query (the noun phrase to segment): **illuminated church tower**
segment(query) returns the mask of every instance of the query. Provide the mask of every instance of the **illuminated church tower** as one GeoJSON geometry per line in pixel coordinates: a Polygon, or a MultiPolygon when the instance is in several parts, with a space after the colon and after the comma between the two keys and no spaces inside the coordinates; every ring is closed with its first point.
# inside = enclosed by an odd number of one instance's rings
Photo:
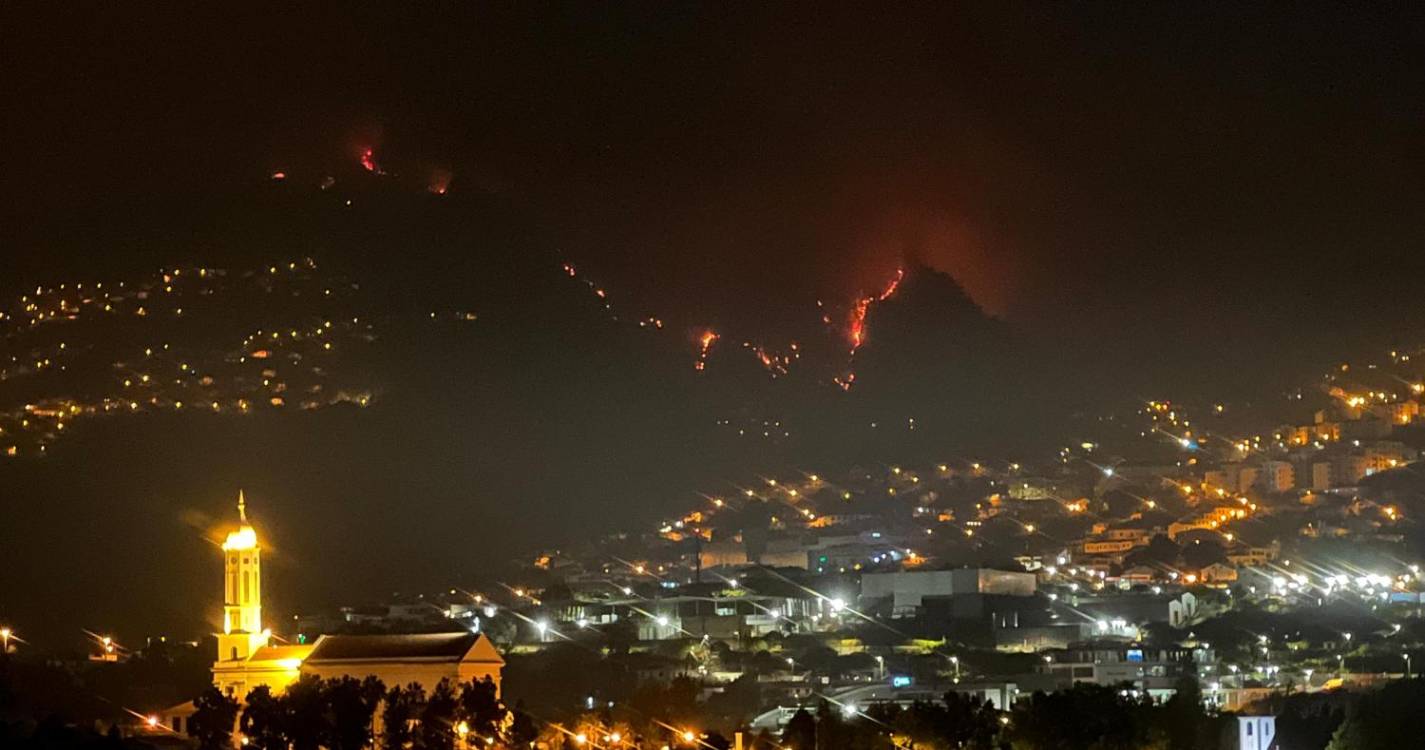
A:
{"type": "Polygon", "coordinates": [[[224,554],[224,601],[223,632],[218,635],[218,661],[247,659],[259,648],[267,645],[271,633],[262,627],[261,605],[260,548],[255,530],[248,524],[244,496],[240,490],[238,501],[240,524],[238,529],[228,534],[222,546],[224,554]]]}

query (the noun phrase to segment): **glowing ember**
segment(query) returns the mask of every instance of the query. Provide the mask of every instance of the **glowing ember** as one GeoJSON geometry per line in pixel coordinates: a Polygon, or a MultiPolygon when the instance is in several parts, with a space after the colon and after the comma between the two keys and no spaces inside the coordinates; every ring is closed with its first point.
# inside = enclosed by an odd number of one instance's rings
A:
{"type": "Polygon", "coordinates": [[[698,358],[695,364],[695,369],[701,371],[705,369],[707,357],[713,344],[721,337],[711,329],[705,329],[697,339],[700,348],[698,358]]]}
{"type": "Polygon", "coordinates": [[[897,269],[895,276],[879,296],[878,301],[884,301],[894,295],[904,276],[904,269],[897,269]]]}
{"type": "Polygon", "coordinates": [[[790,354],[784,354],[769,350],[759,345],[753,345],[749,343],[744,343],[744,347],[750,348],[753,354],[765,369],[770,372],[773,378],[787,374],[792,362],[800,358],[799,345],[795,342],[790,342],[790,354]]]}
{"type": "Polygon", "coordinates": [[[427,191],[432,194],[437,195],[444,195],[448,192],[450,184],[453,178],[453,174],[449,169],[437,168],[432,173],[427,183],[427,191]]]}

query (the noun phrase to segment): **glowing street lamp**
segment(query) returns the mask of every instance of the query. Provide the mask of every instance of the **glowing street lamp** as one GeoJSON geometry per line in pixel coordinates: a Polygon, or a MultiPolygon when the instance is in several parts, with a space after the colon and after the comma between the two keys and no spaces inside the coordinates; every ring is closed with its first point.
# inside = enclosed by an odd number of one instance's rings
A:
{"type": "Polygon", "coordinates": [[[10,627],[0,628],[0,654],[8,653],[10,647],[9,643],[13,632],[10,627]]]}

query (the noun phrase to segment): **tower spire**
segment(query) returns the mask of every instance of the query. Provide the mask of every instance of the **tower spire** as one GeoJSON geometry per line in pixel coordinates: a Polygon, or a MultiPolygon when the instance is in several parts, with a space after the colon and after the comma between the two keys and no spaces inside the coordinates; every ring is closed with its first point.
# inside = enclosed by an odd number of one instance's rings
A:
{"type": "Polygon", "coordinates": [[[240,488],[237,505],[241,522],[246,523],[247,521],[245,509],[245,499],[243,491],[240,488]]]}

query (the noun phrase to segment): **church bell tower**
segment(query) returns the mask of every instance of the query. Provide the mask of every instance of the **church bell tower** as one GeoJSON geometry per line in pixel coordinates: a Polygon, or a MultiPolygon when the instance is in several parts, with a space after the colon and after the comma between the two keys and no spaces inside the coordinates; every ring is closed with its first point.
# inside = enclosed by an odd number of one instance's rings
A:
{"type": "Polygon", "coordinates": [[[247,520],[245,498],[240,490],[238,499],[239,527],[228,534],[222,546],[224,557],[224,598],[223,631],[218,637],[217,661],[244,660],[260,647],[266,646],[271,634],[262,627],[261,611],[260,545],[255,531],[247,520]]]}

